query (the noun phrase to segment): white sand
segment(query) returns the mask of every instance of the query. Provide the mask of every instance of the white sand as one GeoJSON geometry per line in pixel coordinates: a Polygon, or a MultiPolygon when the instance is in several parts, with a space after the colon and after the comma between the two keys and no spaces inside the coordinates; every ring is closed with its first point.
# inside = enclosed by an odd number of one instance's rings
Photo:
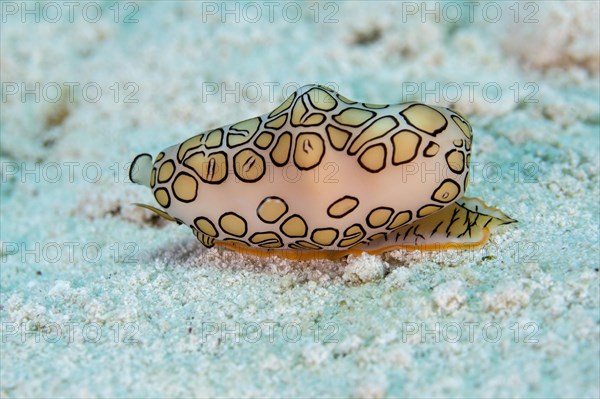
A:
{"type": "Polygon", "coordinates": [[[63,16],[56,23],[49,7],[38,24],[22,10],[22,2],[3,2],[1,33],[2,109],[0,159],[2,163],[0,320],[2,324],[0,391],[2,397],[348,396],[387,397],[596,397],[600,396],[599,235],[599,3],[585,1],[521,3],[516,25],[513,2],[476,6],[471,23],[463,3],[438,4],[441,23],[418,2],[348,3],[305,3],[300,21],[293,22],[297,3],[275,3],[272,24],[267,3],[172,2],[133,5],[105,3],[101,19],[93,24],[94,9],[75,8],[71,24],[66,4],[57,2],[63,16]],[[285,98],[284,88],[317,82],[332,85],[348,97],[371,102],[398,102],[412,99],[452,106],[467,115],[476,131],[469,196],[478,196],[519,220],[519,224],[501,229],[482,250],[440,253],[400,252],[335,261],[293,262],[276,258],[259,259],[221,250],[205,250],[185,227],[162,223],[130,203],[153,203],[150,191],[127,182],[127,164],[138,151],[154,153],[199,131],[264,113],[285,98]],[[456,4],[464,11],[462,22],[449,22],[456,4]],[[34,90],[39,81],[39,103],[30,92],[22,102],[23,87],[34,90]],[[133,10],[138,23],[125,24],[122,19],[133,10]],[[433,92],[409,94],[422,83],[433,92]],[[53,102],[55,86],[63,89],[60,101],[53,102]],[[94,103],[94,86],[102,88],[102,96],[94,103]],[[223,94],[220,84],[243,95],[223,94]],[[73,82],[73,103],[65,82],[73,82]],[[501,7],[502,16],[495,22],[495,6],[501,7]],[[494,102],[497,86],[503,93],[494,102]]]}

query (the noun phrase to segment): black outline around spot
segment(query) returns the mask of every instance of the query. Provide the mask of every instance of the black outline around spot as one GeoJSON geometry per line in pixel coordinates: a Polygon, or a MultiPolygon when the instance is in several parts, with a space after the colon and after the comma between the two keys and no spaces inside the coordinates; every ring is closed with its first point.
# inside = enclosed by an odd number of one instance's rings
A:
{"type": "Polygon", "coordinates": [[[180,144],[179,145],[177,149],[176,157],[179,163],[182,163],[186,158],[186,154],[191,151],[201,147],[202,145],[202,141],[204,137],[204,133],[200,133],[187,139],[180,144]],[[183,145],[188,141],[199,136],[201,136],[199,140],[200,144],[196,146],[188,148],[182,155],[181,158],[179,155],[181,154],[179,154],[183,145]]]}
{"type": "MultiPolygon", "coordinates": [[[[338,107],[338,100],[335,99],[328,91],[317,85],[306,92],[305,94],[311,107],[321,112],[328,113],[329,113],[338,107]],[[334,106],[330,109],[328,110],[322,109],[315,105],[312,101],[309,94],[313,90],[317,91],[321,91],[325,93],[329,96],[330,96],[334,103],[334,106]]],[[[318,93],[317,96],[319,95],[318,93]]]]}
{"type": "Polygon", "coordinates": [[[295,166],[300,170],[310,170],[319,165],[324,157],[326,151],[326,147],[325,142],[321,134],[314,132],[302,132],[297,135],[295,140],[294,147],[294,157],[293,161],[295,166]],[[322,146],[322,150],[318,161],[309,167],[303,167],[299,166],[296,160],[296,154],[299,148],[300,148],[299,143],[299,138],[304,135],[309,135],[318,137],[321,141],[322,146]]]}
{"type": "Polygon", "coordinates": [[[309,108],[308,108],[306,104],[303,100],[304,95],[300,95],[294,102],[289,111],[289,122],[291,126],[296,127],[301,127],[305,126],[302,123],[302,119],[304,119],[305,115],[310,114],[309,108]],[[293,122],[294,116],[293,117],[294,109],[299,101],[301,101],[306,111],[300,117],[300,124],[296,124],[293,122]]]}
{"type": "Polygon", "coordinates": [[[445,130],[448,125],[448,121],[445,115],[428,105],[420,103],[416,103],[409,106],[400,112],[399,113],[409,125],[425,133],[435,137],[437,135],[441,133],[445,130]],[[432,132],[425,131],[414,125],[410,122],[409,118],[404,115],[404,112],[408,111],[411,107],[423,106],[428,108],[436,112],[442,116],[444,120],[444,124],[443,127],[437,129],[432,132]]]}
{"type": "Polygon", "coordinates": [[[200,232],[210,237],[215,238],[219,236],[219,232],[218,230],[212,221],[206,217],[202,216],[194,219],[194,227],[200,232]],[[203,231],[198,227],[197,222],[197,221],[201,219],[203,219],[207,221],[215,231],[217,235],[213,236],[203,231]]]}
{"type": "Polygon", "coordinates": [[[172,159],[168,159],[161,164],[160,168],[158,168],[157,173],[157,182],[160,183],[165,183],[169,181],[175,174],[176,170],[176,166],[175,163],[172,159]],[[168,163],[172,164],[173,170],[173,171],[169,177],[165,180],[164,181],[160,179],[160,171],[164,165],[168,164],[168,163]]]}
{"type": "Polygon", "coordinates": [[[436,156],[439,152],[441,148],[441,146],[432,140],[428,144],[422,151],[423,157],[430,158],[436,156]],[[438,147],[438,149],[435,154],[431,155],[426,155],[426,153],[430,147],[433,147],[434,145],[438,147]]]}
{"type": "MultiPolygon", "coordinates": [[[[248,183],[252,183],[257,181],[261,179],[265,175],[266,171],[266,164],[265,160],[263,156],[259,154],[251,148],[245,148],[233,155],[233,168],[235,176],[244,182],[248,183]],[[236,157],[240,155],[243,151],[250,151],[258,157],[262,163],[262,173],[255,178],[251,179],[246,179],[239,175],[236,161],[236,157]]],[[[243,165],[239,166],[243,168],[243,165]]]]}
{"type": "Polygon", "coordinates": [[[361,149],[372,141],[383,138],[384,137],[400,125],[397,118],[391,115],[385,115],[376,119],[366,127],[362,128],[361,132],[353,139],[348,149],[348,155],[355,155],[361,151],[361,149]],[[360,138],[364,133],[376,123],[381,120],[386,118],[390,118],[395,122],[395,126],[386,131],[385,133],[380,136],[368,139],[368,140],[361,144],[357,150],[351,153],[350,149],[360,138]]]}
{"type": "Polygon", "coordinates": [[[269,224],[273,224],[278,222],[289,210],[289,208],[286,202],[282,198],[275,196],[268,196],[270,197],[265,197],[259,204],[256,209],[257,217],[262,221],[265,223],[269,224]],[[285,211],[278,217],[273,221],[268,221],[262,218],[259,212],[260,207],[266,202],[269,200],[277,200],[281,201],[284,205],[285,207],[285,211]]]}
{"type": "Polygon", "coordinates": [[[311,240],[318,245],[325,246],[330,246],[334,244],[335,242],[339,237],[339,233],[338,229],[333,228],[329,227],[330,228],[325,227],[327,228],[318,228],[313,230],[310,237],[311,240]],[[335,232],[335,236],[329,244],[323,244],[319,242],[318,242],[314,239],[314,235],[315,233],[321,231],[325,231],[323,230],[329,231],[333,230],[335,232]]]}
{"type": "Polygon", "coordinates": [[[285,131],[278,137],[276,142],[275,144],[269,153],[269,156],[272,162],[277,166],[282,166],[286,165],[289,161],[291,152],[292,151],[293,141],[293,136],[289,131],[285,131]],[[288,135],[290,137],[288,149],[285,161],[282,163],[277,162],[273,157],[273,153],[278,146],[283,137],[288,135]]]}
{"type": "Polygon", "coordinates": [[[258,117],[249,118],[245,120],[237,122],[229,126],[227,131],[226,138],[225,142],[226,142],[227,147],[232,149],[242,145],[244,145],[251,141],[258,132],[262,130],[260,127],[264,125],[263,121],[262,116],[256,116],[258,117]],[[232,127],[235,125],[254,119],[258,119],[259,121],[258,125],[254,131],[255,132],[250,132],[250,130],[240,130],[232,127]],[[246,137],[248,138],[244,142],[238,143],[234,145],[230,144],[229,135],[234,135],[246,137]],[[243,132],[249,133],[245,136],[243,136],[243,132]]]}
{"type": "Polygon", "coordinates": [[[223,143],[224,137],[225,137],[225,133],[223,128],[217,128],[219,129],[214,129],[208,133],[205,139],[205,143],[210,135],[216,131],[220,131],[221,133],[220,139],[218,144],[210,147],[205,144],[205,148],[209,149],[216,148],[220,147],[223,143]]]}
{"type": "Polygon", "coordinates": [[[392,231],[405,225],[410,223],[413,219],[413,215],[411,210],[403,210],[405,211],[400,211],[395,214],[392,219],[386,227],[387,230],[392,230],[392,231]],[[409,217],[405,222],[393,228],[390,227],[395,221],[397,217],[401,214],[405,214],[403,213],[408,213],[409,217]]]}
{"type": "Polygon", "coordinates": [[[339,151],[343,151],[351,140],[353,133],[344,129],[342,129],[330,123],[327,123],[325,127],[325,132],[328,138],[328,140],[332,148],[339,151]],[[344,144],[343,147],[339,148],[334,145],[330,135],[329,130],[330,127],[337,129],[348,134],[347,139],[344,144]]]}
{"type": "Polygon", "coordinates": [[[264,129],[269,129],[278,130],[282,128],[286,123],[288,118],[288,115],[284,113],[282,113],[282,114],[264,123],[264,129]],[[280,127],[274,127],[268,126],[269,124],[274,122],[278,119],[282,117],[282,116],[285,117],[283,122],[280,127]]]}
{"type": "Polygon", "coordinates": [[[351,247],[359,243],[366,236],[366,232],[362,225],[363,224],[357,223],[348,227],[344,232],[344,238],[343,238],[339,241],[337,246],[341,248],[344,248],[351,247]],[[348,230],[354,227],[357,226],[362,234],[350,236],[347,235],[348,230]],[[342,245],[343,240],[344,241],[357,239],[355,238],[360,237],[357,241],[351,244],[346,245],[342,245]]]}
{"type": "Polygon", "coordinates": [[[169,208],[171,203],[171,199],[170,197],[169,190],[163,187],[160,187],[155,190],[154,189],[153,195],[156,201],[161,207],[165,208],[169,208]],[[156,197],[156,193],[160,190],[164,190],[166,192],[167,196],[167,201],[168,199],[167,205],[164,205],[164,206],[161,204],[160,203],[156,197]]]}
{"type": "MultiPolygon", "coordinates": [[[[157,175],[157,168],[155,167],[153,167],[151,172],[150,179],[150,188],[152,189],[156,186],[157,182],[156,173],[157,175]]],[[[131,181],[131,178],[130,179],[131,181]]]]}
{"type": "Polygon", "coordinates": [[[189,173],[188,173],[184,171],[181,171],[175,175],[171,184],[171,190],[175,198],[179,201],[185,203],[190,203],[194,201],[197,197],[198,195],[198,183],[195,177],[189,173]],[[194,181],[196,186],[194,192],[194,196],[191,200],[187,200],[183,199],[178,196],[174,186],[178,178],[183,175],[189,176],[193,181],[194,181]]]}
{"type": "Polygon", "coordinates": [[[441,184],[435,189],[430,198],[431,200],[439,203],[448,204],[452,202],[459,197],[459,196],[462,191],[460,184],[456,181],[448,178],[443,180],[441,184]],[[457,188],[457,192],[456,196],[446,201],[447,200],[442,200],[434,199],[435,195],[446,182],[449,182],[454,184],[457,188]]]}
{"type": "Polygon", "coordinates": [[[275,140],[275,135],[273,132],[264,130],[260,132],[254,140],[254,146],[262,150],[266,150],[267,149],[272,145],[275,140]],[[265,134],[267,134],[271,136],[271,139],[268,145],[264,147],[261,147],[261,146],[257,144],[258,139],[265,134]]]}
{"type": "MultiPolygon", "coordinates": [[[[284,112],[288,111],[294,105],[298,90],[294,92],[280,104],[273,110],[269,113],[268,118],[272,118],[277,116],[284,112]],[[286,108],[281,110],[276,114],[272,113],[276,110],[286,102],[290,97],[292,97],[290,105],[286,108]]],[[[290,114],[290,119],[291,117],[291,112],[290,114]]]]}
{"type": "Polygon", "coordinates": [[[416,217],[421,218],[429,216],[444,208],[444,206],[442,206],[434,204],[427,204],[423,206],[417,211],[416,217]],[[425,215],[421,215],[421,212],[424,208],[431,207],[431,206],[440,208],[436,211],[431,212],[425,215]]]}
{"type": "Polygon", "coordinates": [[[349,102],[344,101],[341,97],[346,97],[339,93],[335,92],[336,96],[341,103],[348,105],[353,105],[358,103],[358,101],[356,101],[346,98],[349,102]]]}
{"type": "Polygon", "coordinates": [[[289,238],[302,238],[307,236],[308,230],[308,226],[306,222],[303,217],[298,214],[293,214],[285,219],[281,224],[279,227],[279,229],[282,233],[285,236],[289,238]],[[283,226],[291,219],[296,217],[298,218],[304,223],[305,229],[304,234],[302,235],[289,235],[283,230],[283,226]]]}
{"type": "Polygon", "coordinates": [[[284,247],[284,244],[282,239],[276,232],[272,231],[264,231],[262,232],[256,232],[251,235],[248,239],[250,243],[262,248],[266,248],[275,249],[284,247]],[[276,236],[279,244],[279,246],[277,247],[267,246],[263,246],[265,241],[269,242],[275,239],[270,239],[264,240],[258,243],[252,241],[252,238],[260,234],[272,234],[276,236]]]}
{"type": "Polygon", "coordinates": [[[470,124],[463,118],[457,115],[451,115],[451,118],[456,125],[464,136],[465,136],[467,140],[471,141],[473,136],[472,132],[472,128],[470,124]],[[471,136],[467,136],[467,135],[456,121],[455,119],[459,119],[460,121],[464,123],[469,130],[469,135],[471,136]]]}
{"type": "Polygon", "coordinates": [[[394,209],[389,207],[387,207],[381,206],[383,207],[378,207],[371,210],[365,219],[367,224],[369,227],[374,229],[379,228],[389,223],[390,219],[394,216],[394,209]],[[389,210],[391,211],[390,215],[385,222],[380,225],[376,226],[371,224],[369,220],[370,216],[377,210],[389,210]]]}
{"type": "Polygon", "coordinates": [[[131,182],[135,183],[132,174],[134,170],[135,169],[139,169],[139,164],[137,167],[135,166],[141,157],[149,157],[150,159],[151,164],[154,166],[152,162],[152,157],[150,154],[146,153],[141,153],[134,157],[134,158],[129,169],[128,177],[131,182]]]}
{"type": "Polygon", "coordinates": [[[339,219],[344,217],[356,209],[360,203],[358,199],[358,198],[347,195],[346,195],[331,203],[327,209],[327,215],[331,217],[332,218],[339,219]],[[356,205],[344,213],[338,216],[332,215],[330,210],[333,206],[342,201],[346,199],[352,199],[356,201],[356,205]]]}
{"type": "Polygon", "coordinates": [[[373,108],[366,105],[369,103],[364,103],[364,102],[360,104],[365,108],[369,109],[370,110],[376,110],[385,109],[389,107],[391,106],[388,104],[370,104],[378,106],[373,108]]]}
{"type": "Polygon", "coordinates": [[[403,129],[398,132],[392,135],[390,139],[393,149],[391,160],[392,165],[396,166],[404,164],[409,163],[415,159],[418,155],[423,139],[421,135],[409,129],[403,129]],[[396,146],[394,142],[394,137],[404,132],[408,132],[418,137],[419,140],[415,146],[415,150],[413,156],[408,160],[397,163],[394,161],[394,157],[396,149],[396,146]]]}
{"type": "Polygon", "coordinates": [[[184,161],[181,165],[185,166],[187,168],[195,173],[199,177],[202,182],[209,184],[220,184],[225,181],[229,174],[228,167],[228,155],[225,151],[220,151],[207,154],[203,151],[199,151],[192,154],[188,157],[184,161]],[[225,159],[225,163],[224,167],[225,169],[225,173],[221,180],[215,181],[210,181],[206,179],[193,168],[185,163],[191,158],[191,157],[202,152],[206,158],[209,158],[210,163],[210,158],[218,154],[222,154],[225,159]]]}
{"type": "Polygon", "coordinates": [[[445,159],[447,164],[452,172],[459,174],[463,173],[465,168],[466,158],[465,154],[463,152],[456,149],[452,149],[445,154],[445,159]],[[448,156],[453,152],[457,152],[462,155],[462,167],[461,169],[457,171],[457,170],[453,168],[448,159],[448,156]]]}
{"type": "Polygon", "coordinates": [[[360,126],[368,122],[372,119],[378,114],[370,109],[366,109],[358,107],[354,107],[350,106],[341,110],[338,114],[334,115],[332,115],[332,120],[339,124],[343,126],[355,128],[360,126]],[[345,124],[337,120],[336,117],[338,117],[344,113],[345,112],[354,109],[368,112],[372,114],[371,116],[361,123],[357,125],[353,125],[345,124]]]}
{"type": "Polygon", "coordinates": [[[358,162],[362,168],[372,173],[377,173],[381,171],[386,168],[387,151],[387,147],[386,145],[382,143],[378,143],[370,146],[365,149],[358,158],[358,162]],[[383,162],[380,168],[375,170],[373,170],[367,167],[362,161],[362,157],[370,150],[374,148],[379,146],[383,147],[384,151],[383,158],[383,162]]]}
{"type": "Polygon", "coordinates": [[[310,242],[306,240],[297,240],[297,241],[288,245],[289,248],[302,250],[321,250],[324,249],[320,246],[316,244],[310,242]],[[309,247],[307,246],[303,246],[302,243],[309,245],[315,246],[316,248],[309,247]]]}
{"type": "Polygon", "coordinates": [[[247,223],[245,219],[239,215],[234,212],[226,212],[221,215],[218,222],[219,226],[225,234],[228,234],[237,237],[244,237],[247,233],[248,232],[247,223]],[[229,216],[227,215],[233,215],[237,217],[243,221],[244,225],[244,231],[242,235],[237,235],[229,232],[225,229],[223,228],[222,224],[222,220],[225,216],[229,216]]]}

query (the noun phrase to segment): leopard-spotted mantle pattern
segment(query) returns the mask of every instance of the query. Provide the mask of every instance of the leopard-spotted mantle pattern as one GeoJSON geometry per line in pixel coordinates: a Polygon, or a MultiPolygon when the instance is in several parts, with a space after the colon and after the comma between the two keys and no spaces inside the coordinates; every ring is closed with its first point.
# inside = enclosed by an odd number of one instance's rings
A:
{"type": "Polygon", "coordinates": [[[159,153],[153,161],[150,155],[142,154],[135,158],[130,174],[132,181],[149,186],[163,211],[144,205],[165,217],[189,226],[202,244],[208,247],[218,244],[230,248],[261,255],[274,254],[296,258],[312,256],[334,258],[363,251],[377,253],[401,247],[432,249],[481,245],[486,241],[491,228],[514,221],[495,208],[488,207],[479,200],[462,198],[468,183],[470,154],[473,135],[471,126],[462,115],[449,109],[417,103],[382,105],[352,101],[325,86],[309,85],[299,89],[271,112],[233,124],[203,132],[159,153]]]}

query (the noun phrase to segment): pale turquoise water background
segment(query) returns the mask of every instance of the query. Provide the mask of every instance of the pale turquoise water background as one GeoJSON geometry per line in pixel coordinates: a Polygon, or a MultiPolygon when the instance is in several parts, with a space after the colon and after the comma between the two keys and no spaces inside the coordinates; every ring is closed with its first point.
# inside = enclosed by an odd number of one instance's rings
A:
{"type": "Polygon", "coordinates": [[[19,2],[3,2],[0,37],[2,94],[0,126],[1,206],[0,320],[2,324],[0,384],[1,397],[280,396],[451,397],[599,397],[599,152],[598,2],[482,3],[470,12],[466,3],[378,2],[265,3],[177,2],[76,3],[71,10],[62,3],[38,3],[27,3],[29,14],[19,2]],[[203,130],[260,114],[272,108],[297,86],[313,82],[329,84],[348,97],[373,102],[421,101],[453,106],[467,116],[476,130],[469,195],[480,197],[518,219],[520,224],[500,231],[482,250],[440,253],[398,253],[333,262],[301,262],[245,257],[231,252],[202,249],[186,228],[162,224],[129,204],[151,201],[150,192],[127,182],[127,164],[137,152],[154,152],[203,130]]]}

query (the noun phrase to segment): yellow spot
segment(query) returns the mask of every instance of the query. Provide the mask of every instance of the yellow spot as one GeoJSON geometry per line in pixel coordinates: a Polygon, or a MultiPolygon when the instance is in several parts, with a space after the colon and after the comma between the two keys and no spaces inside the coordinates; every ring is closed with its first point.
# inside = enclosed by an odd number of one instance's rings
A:
{"type": "Polygon", "coordinates": [[[370,119],[375,116],[375,112],[359,108],[347,108],[339,114],[334,116],[333,119],[339,123],[350,126],[359,126],[363,124],[370,119]]]}
{"type": "Polygon", "coordinates": [[[447,125],[446,118],[438,111],[430,107],[423,104],[416,104],[410,106],[400,113],[405,117],[409,124],[429,134],[435,135],[443,131],[447,125]]]}
{"type": "Polygon", "coordinates": [[[386,152],[386,146],[383,144],[377,144],[367,148],[360,156],[358,160],[361,166],[370,172],[375,173],[380,171],[385,168],[386,152]]]}
{"type": "Polygon", "coordinates": [[[282,126],[283,126],[287,119],[287,114],[282,114],[282,115],[271,121],[267,123],[266,123],[265,127],[268,128],[278,129],[282,126]]]}
{"type": "Polygon", "coordinates": [[[168,191],[164,188],[160,188],[156,190],[154,194],[155,198],[160,205],[165,208],[167,208],[170,204],[170,199],[168,191]]]}
{"type": "Polygon", "coordinates": [[[218,233],[213,223],[208,219],[204,217],[199,217],[194,222],[196,226],[200,231],[206,235],[213,237],[217,237],[218,233]]]}
{"type": "Polygon", "coordinates": [[[463,140],[459,139],[455,140],[453,140],[453,142],[454,146],[459,147],[461,147],[463,143],[463,140]]]}
{"type": "Polygon", "coordinates": [[[419,217],[423,217],[431,214],[441,209],[443,207],[436,205],[428,205],[424,206],[418,210],[417,215],[419,217]]]}
{"type": "Polygon", "coordinates": [[[234,157],[234,166],[237,177],[246,182],[252,182],[260,179],[264,175],[265,167],[264,159],[252,149],[247,148],[237,153],[234,157]]]}
{"type": "Polygon", "coordinates": [[[160,152],[157,156],[154,162],[156,163],[157,162],[161,160],[165,155],[165,153],[164,152],[160,152]]]}
{"type": "Polygon", "coordinates": [[[150,187],[153,188],[156,184],[156,168],[153,168],[151,173],[150,182],[150,187]]]}
{"type": "Polygon", "coordinates": [[[329,207],[327,211],[328,215],[335,218],[340,218],[348,214],[354,210],[358,205],[358,199],[349,196],[345,196],[332,203],[329,207]]]}
{"type": "Polygon", "coordinates": [[[356,101],[351,100],[344,96],[338,93],[337,92],[337,97],[343,102],[350,105],[352,104],[356,104],[356,101]]]}
{"type": "Polygon", "coordinates": [[[468,122],[464,121],[456,116],[452,114],[452,119],[461,130],[468,140],[467,140],[470,144],[471,138],[471,131],[472,131],[468,122]]]}
{"type": "Polygon", "coordinates": [[[337,229],[329,228],[323,228],[321,229],[315,229],[311,235],[311,239],[318,244],[325,246],[331,245],[337,239],[338,235],[337,229]]]}
{"type": "Polygon", "coordinates": [[[396,127],[398,124],[397,120],[393,117],[389,116],[385,116],[377,120],[373,123],[360,134],[356,137],[349,149],[348,152],[351,156],[352,155],[356,154],[365,143],[383,136],[396,127]]]}
{"type": "Polygon", "coordinates": [[[259,232],[261,233],[256,233],[251,236],[250,239],[251,242],[260,246],[260,247],[271,248],[279,248],[283,246],[280,237],[276,234],[272,232],[259,232]]]}
{"type": "Polygon", "coordinates": [[[461,173],[464,169],[465,163],[464,165],[465,159],[464,155],[461,151],[453,150],[446,154],[446,159],[449,167],[453,172],[457,173],[461,173]]]}
{"type": "Polygon", "coordinates": [[[316,113],[312,114],[303,121],[302,124],[304,126],[313,126],[321,124],[325,119],[325,116],[319,113],[316,113]]]}
{"type": "Polygon", "coordinates": [[[396,215],[391,223],[387,227],[387,229],[394,229],[401,226],[406,223],[411,219],[411,212],[409,211],[403,211],[396,214],[396,215]]]}
{"type": "Polygon", "coordinates": [[[307,111],[307,110],[303,103],[302,98],[299,98],[296,102],[293,108],[291,122],[295,125],[300,125],[302,119],[307,111]]]}
{"type": "Polygon", "coordinates": [[[287,212],[288,208],[285,202],[281,198],[275,197],[266,197],[261,203],[258,207],[257,212],[260,219],[267,223],[274,223],[278,220],[287,212]]]}
{"type": "Polygon", "coordinates": [[[426,148],[424,152],[424,155],[428,157],[432,157],[436,155],[439,151],[440,147],[437,143],[431,142],[430,142],[426,148]]]}
{"type": "Polygon", "coordinates": [[[272,150],[270,154],[272,159],[275,164],[280,166],[284,164],[288,161],[289,157],[292,136],[289,132],[285,132],[280,135],[275,146],[272,150]]]}
{"type": "Polygon", "coordinates": [[[344,130],[338,128],[332,125],[327,125],[326,129],[328,134],[329,139],[333,147],[338,150],[342,150],[345,146],[351,137],[351,133],[344,130]]]}
{"type": "Polygon", "coordinates": [[[160,166],[158,174],[158,182],[161,183],[167,182],[172,176],[175,170],[174,162],[170,160],[169,160],[167,161],[166,161],[160,166]]]}
{"type": "Polygon", "coordinates": [[[300,240],[295,243],[298,247],[298,249],[304,248],[309,249],[320,249],[322,248],[318,246],[309,242],[302,240],[300,240]]]}
{"type": "Polygon", "coordinates": [[[183,159],[184,159],[187,152],[192,149],[196,148],[200,146],[202,142],[203,134],[198,135],[190,138],[181,144],[179,148],[177,157],[180,163],[183,159]]]}
{"type": "Polygon", "coordinates": [[[264,132],[259,135],[255,141],[256,146],[262,149],[266,149],[272,142],[274,138],[273,134],[269,132],[264,132]]]}
{"type": "Polygon", "coordinates": [[[391,208],[381,207],[375,209],[371,211],[367,218],[368,225],[373,228],[381,227],[387,223],[394,212],[391,208]]]}
{"type": "Polygon", "coordinates": [[[204,144],[206,148],[215,148],[221,145],[222,141],[223,134],[223,130],[221,129],[217,129],[212,131],[208,134],[204,144]]]}
{"type": "Polygon", "coordinates": [[[223,231],[229,234],[239,237],[243,237],[246,233],[247,229],[247,225],[244,219],[233,213],[225,213],[219,220],[219,224],[223,231]]]}
{"type": "Polygon", "coordinates": [[[302,237],[306,236],[307,226],[303,219],[298,215],[293,215],[287,219],[281,226],[281,231],[285,234],[290,237],[302,237]]]}
{"type": "Polygon", "coordinates": [[[344,235],[345,239],[341,240],[339,244],[338,243],[339,247],[347,247],[353,245],[357,243],[365,236],[365,232],[361,225],[355,224],[345,230],[344,235]]]}
{"type": "Polygon", "coordinates": [[[299,169],[307,170],[312,168],[319,164],[324,155],[324,142],[321,136],[316,133],[302,133],[297,136],[294,154],[294,160],[299,169]]]}
{"type": "Polygon", "coordinates": [[[432,199],[440,202],[447,203],[451,202],[456,199],[459,194],[461,189],[459,185],[455,181],[450,179],[445,179],[442,183],[435,191],[433,195],[432,194],[432,199]]]}
{"type": "Polygon", "coordinates": [[[328,111],[336,107],[337,104],[334,98],[330,94],[323,90],[318,88],[313,88],[307,93],[309,97],[311,104],[316,108],[324,111],[328,111]]]}
{"type": "Polygon", "coordinates": [[[269,118],[270,118],[277,115],[285,110],[287,110],[291,105],[296,96],[296,93],[292,93],[285,101],[269,114],[269,118]]]}
{"type": "Polygon", "coordinates": [[[230,147],[234,147],[245,143],[251,139],[251,138],[257,131],[261,121],[260,117],[255,117],[253,118],[239,122],[231,126],[227,136],[227,142],[230,147]]]}
{"type": "Polygon", "coordinates": [[[382,109],[388,107],[388,105],[382,104],[362,103],[366,108],[375,109],[382,109]]]}
{"type": "Polygon", "coordinates": [[[184,165],[190,167],[204,182],[216,184],[222,182],[227,177],[227,158],[224,152],[219,152],[206,156],[204,152],[198,152],[189,157],[184,161],[184,165]]]}
{"type": "Polygon", "coordinates": [[[190,175],[183,172],[178,174],[174,181],[172,186],[175,197],[179,200],[186,202],[190,202],[194,200],[196,196],[197,188],[198,184],[195,178],[190,175]]]}
{"type": "Polygon", "coordinates": [[[409,162],[415,158],[421,141],[420,135],[408,130],[403,130],[392,137],[392,139],[394,150],[392,160],[392,164],[397,165],[409,162]]]}

